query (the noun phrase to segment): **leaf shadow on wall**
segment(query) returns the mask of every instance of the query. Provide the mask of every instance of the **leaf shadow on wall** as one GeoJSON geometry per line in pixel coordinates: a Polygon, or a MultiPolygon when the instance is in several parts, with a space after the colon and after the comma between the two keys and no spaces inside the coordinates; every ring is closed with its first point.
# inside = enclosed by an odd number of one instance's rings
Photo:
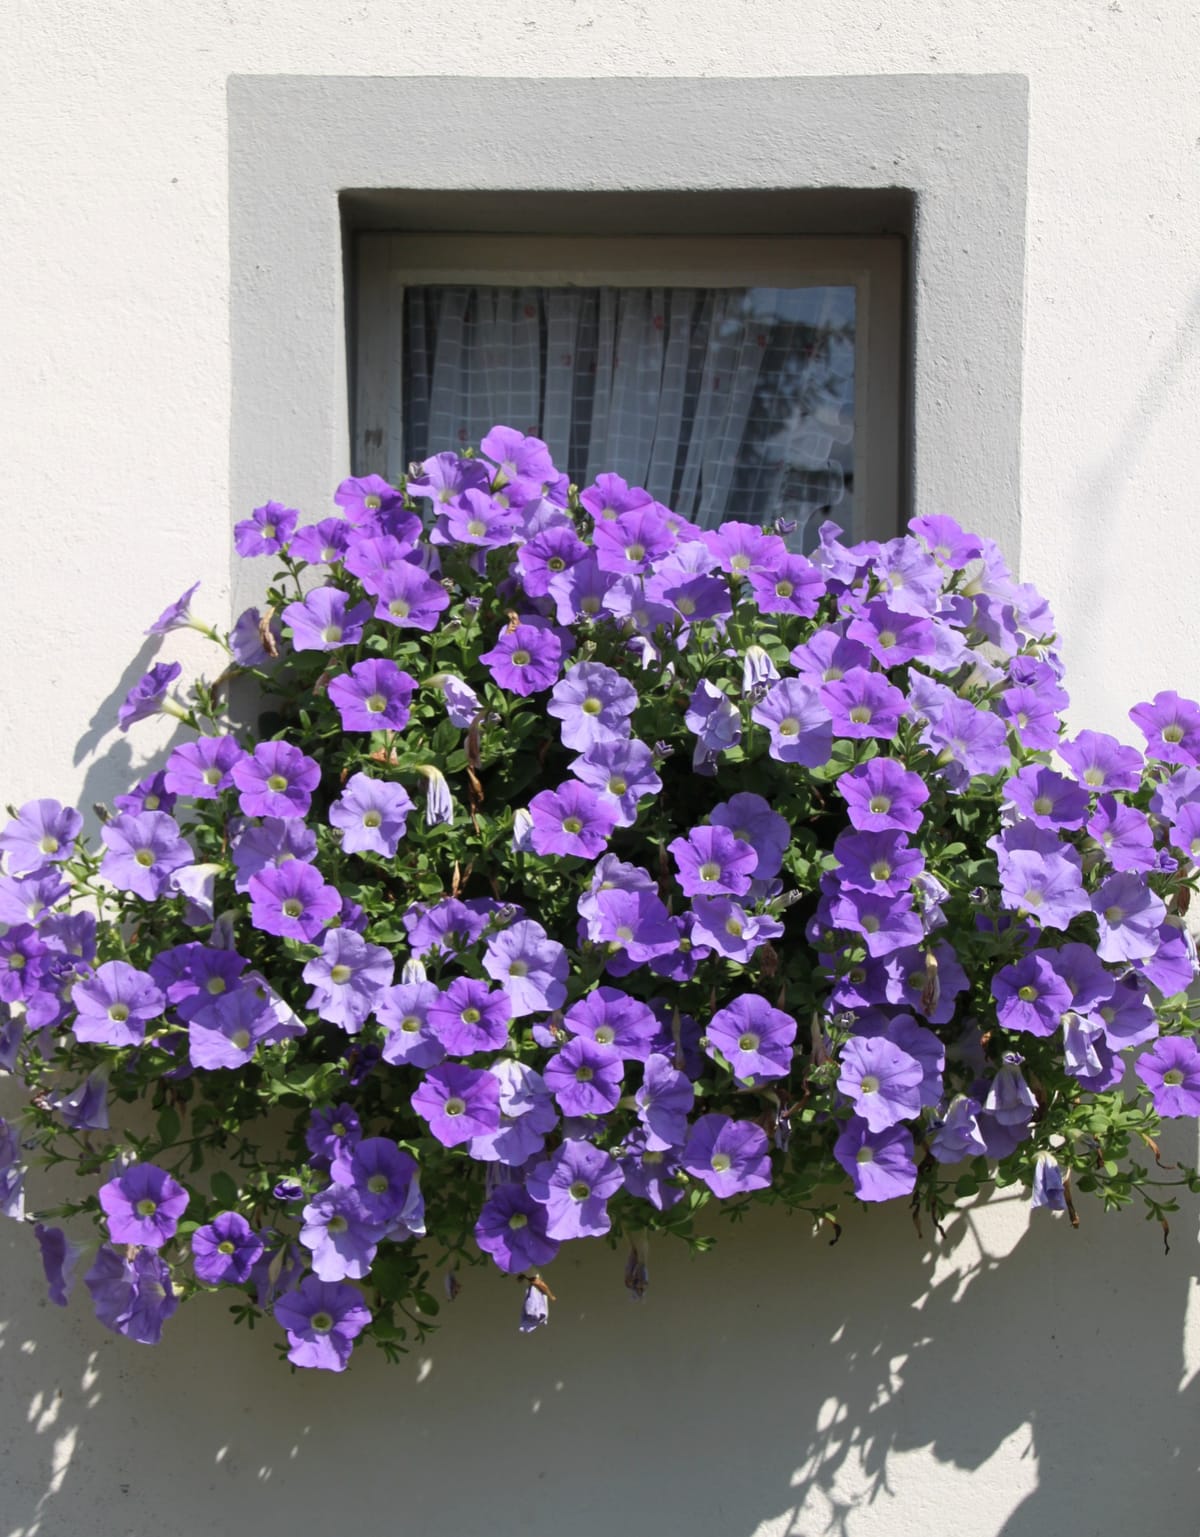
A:
{"type": "Polygon", "coordinates": [[[200,1527],[272,1537],[341,1529],[352,1506],[364,1530],[445,1531],[460,1537],[651,1537],[891,1536],[899,1527],[986,1537],[1104,1534],[1151,1522],[1160,1537],[1193,1537],[1196,1385],[1184,1377],[1183,1337],[1194,1271],[1195,1213],[1178,1217],[1171,1256],[1134,1211],[1109,1217],[1085,1207],[1082,1230],[1007,1200],[951,1218],[943,1238],[918,1240],[903,1210],[850,1211],[843,1240],[832,1250],[803,1220],[762,1212],[696,1260],[674,1245],[655,1245],[650,1297],[633,1306],[622,1290],[623,1255],[596,1241],[557,1261],[549,1275],[559,1299],[549,1329],[518,1335],[519,1283],[473,1268],[433,1340],[390,1369],[374,1351],[361,1351],[343,1376],[290,1372],[274,1358],[279,1332],[267,1319],[252,1333],[230,1327],[221,1298],[203,1298],[175,1317],[158,1349],[134,1346],[99,1330],[79,1292],[66,1316],[44,1305],[31,1235],[10,1227],[3,1238],[5,1415],[0,1444],[1,1537],[75,1537],[82,1529],[192,1537],[200,1527]]]}

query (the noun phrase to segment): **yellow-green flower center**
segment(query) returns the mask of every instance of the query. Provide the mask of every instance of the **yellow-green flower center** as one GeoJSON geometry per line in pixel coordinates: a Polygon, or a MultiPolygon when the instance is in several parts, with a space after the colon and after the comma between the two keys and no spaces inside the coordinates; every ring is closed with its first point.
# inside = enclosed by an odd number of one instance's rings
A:
{"type": "Polygon", "coordinates": [[[386,696],[381,693],[376,692],[368,696],[365,701],[365,705],[368,712],[378,714],[383,713],[387,705],[387,701],[386,696]]]}
{"type": "Polygon", "coordinates": [[[569,1187],[569,1194],[576,1201],[581,1202],[587,1199],[591,1193],[590,1186],[584,1181],[578,1180],[571,1183],[569,1187]]]}
{"type": "Polygon", "coordinates": [[[338,963],[333,966],[330,971],[330,981],[339,985],[344,984],[349,981],[352,975],[352,968],[342,963],[338,963]]]}
{"type": "Polygon", "coordinates": [[[287,790],[288,786],[288,781],[285,776],[276,773],[269,776],[266,781],[266,785],[269,790],[275,793],[281,793],[287,790]]]}

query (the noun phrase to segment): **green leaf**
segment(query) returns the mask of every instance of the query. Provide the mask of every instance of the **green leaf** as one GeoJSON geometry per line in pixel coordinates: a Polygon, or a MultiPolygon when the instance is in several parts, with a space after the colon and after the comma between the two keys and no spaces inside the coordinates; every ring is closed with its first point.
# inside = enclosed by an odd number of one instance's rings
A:
{"type": "Polygon", "coordinates": [[[156,1128],[160,1142],[165,1145],[174,1144],[178,1137],[181,1129],[181,1120],[175,1109],[169,1106],[162,1110],[157,1119],[156,1128]]]}
{"type": "Polygon", "coordinates": [[[226,1171],[217,1171],[210,1177],[210,1186],[213,1196],[223,1207],[232,1208],[236,1206],[238,1195],[236,1183],[226,1171]]]}

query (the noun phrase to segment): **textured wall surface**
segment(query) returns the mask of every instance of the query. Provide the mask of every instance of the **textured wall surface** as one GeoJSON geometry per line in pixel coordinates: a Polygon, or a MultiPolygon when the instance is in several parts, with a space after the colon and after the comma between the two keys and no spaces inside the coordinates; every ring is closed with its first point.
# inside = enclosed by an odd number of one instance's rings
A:
{"type": "MultiPolygon", "coordinates": [[[[1187,0],[853,0],[413,0],[109,0],[11,0],[0,14],[0,464],[4,506],[0,569],[0,800],[107,797],[155,750],[153,727],[128,740],[110,730],[117,701],[153,655],[141,632],[166,601],[199,576],[209,613],[226,619],[229,593],[230,293],[226,88],[230,74],[661,76],[1014,73],[1030,80],[1022,451],[1022,572],[1054,599],[1071,668],[1075,722],[1130,735],[1125,710],[1160,687],[1200,693],[1200,633],[1193,594],[1200,557],[1200,274],[1199,9],[1187,0]]],[[[367,1357],[343,1379],[291,1377],[273,1364],[271,1330],[179,1327],[157,1353],[104,1335],[77,1300],[67,1318],[46,1306],[28,1233],[0,1232],[0,1537],[195,1537],[214,1530],[276,1534],[348,1527],[513,1534],[693,1532],[697,1537],[1105,1534],[1150,1525],[1160,1537],[1194,1537],[1199,1319],[1193,1304],[1196,1213],[1180,1214],[1169,1258],[1146,1223],[1087,1210],[1081,1232],[1000,1202],[919,1240],[902,1212],[857,1216],[835,1250],[797,1224],[761,1219],[700,1261],[656,1252],[650,1299],[632,1308],[620,1290],[621,1259],[601,1246],[554,1272],[560,1300],[551,1330],[518,1339],[513,1285],[479,1272],[430,1347],[393,1372],[367,1357]]]]}

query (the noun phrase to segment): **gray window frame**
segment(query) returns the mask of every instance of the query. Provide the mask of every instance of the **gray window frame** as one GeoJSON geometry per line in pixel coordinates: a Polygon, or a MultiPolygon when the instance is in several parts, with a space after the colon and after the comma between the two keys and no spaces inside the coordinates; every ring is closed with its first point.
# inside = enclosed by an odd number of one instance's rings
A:
{"type": "MultiPolygon", "coordinates": [[[[850,235],[909,234],[907,504],[913,512],[947,512],[998,541],[1014,564],[1019,558],[1020,436],[1028,97],[1026,78],[1009,74],[762,79],[523,79],[232,75],[228,83],[230,228],[231,522],[271,494],[321,516],[351,460],[347,232],[359,227],[589,234],[618,220],[620,234],[711,232],[715,209],[726,233],[850,235]]],[[[255,598],[256,573],[239,563],[233,570],[234,608],[255,598]]]]}

